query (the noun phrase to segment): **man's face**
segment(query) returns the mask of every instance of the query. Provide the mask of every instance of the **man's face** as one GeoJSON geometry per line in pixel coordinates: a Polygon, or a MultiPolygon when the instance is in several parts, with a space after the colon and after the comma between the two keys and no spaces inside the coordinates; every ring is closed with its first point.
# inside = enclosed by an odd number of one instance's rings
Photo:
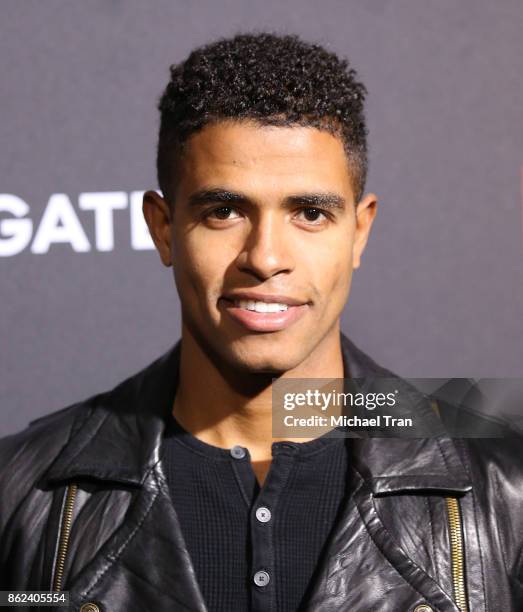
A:
{"type": "Polygon", "coordinates": [[[315,128],[262,126],[247,122],[221,122],[207,126],[189,138],[178,171],[178,180],[170,212],[165,201],[149,191],[144,198],[144,213],[163,262],[174,267],[175,280],[181,302],[184,333],[191,333],[204,350],[209,349],[234,368],[254,372],[284,372],[297,367],[325,342],[339,334],[339,318],[349,293],[353,268],[358,267],[376,209],[376,199],[371,193],[355,207],[347,160],[341,139],[315,128]]]}

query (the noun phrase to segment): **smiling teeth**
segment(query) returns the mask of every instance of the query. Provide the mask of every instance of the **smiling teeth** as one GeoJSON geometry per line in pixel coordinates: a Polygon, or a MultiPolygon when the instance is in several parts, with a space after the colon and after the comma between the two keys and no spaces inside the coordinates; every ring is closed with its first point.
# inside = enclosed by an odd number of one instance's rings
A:
{"type": "Polygon", "coordinates": [[[240,308],[258,312],[262,313],[269,312],[276,312],[285,311],[289,308],[287,304],[277,303],[270,303],[258,301],[244,300],[235,300],[234,305],[240,308]]]}

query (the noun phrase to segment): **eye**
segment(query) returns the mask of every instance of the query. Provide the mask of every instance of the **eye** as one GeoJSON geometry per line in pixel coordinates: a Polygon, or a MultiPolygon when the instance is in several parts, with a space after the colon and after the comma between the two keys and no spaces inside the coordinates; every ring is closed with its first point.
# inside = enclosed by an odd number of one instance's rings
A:
{"type": "Polygon", "coordinates": [[[221,220],[226,220],[231,219],[236,217],[232,216],[231,218],[230,213],[233,212],[238,214],[236,210],[232,207],[228,206],[223,206],[213,209],[205,214],[206,218],[216,219],[221,220]]]}
{"type": "Polygon", "coordinates": [[[328,216],[325,212],[318,208],[310,207],[305,207],[300,210],[299,214],[305,214],[305,220],[310,224],[317,225],[322,223],[323,221],[328,220],[328,216]],[[318,217],[318,215],[322,215],[323,219],[318,217]]]}

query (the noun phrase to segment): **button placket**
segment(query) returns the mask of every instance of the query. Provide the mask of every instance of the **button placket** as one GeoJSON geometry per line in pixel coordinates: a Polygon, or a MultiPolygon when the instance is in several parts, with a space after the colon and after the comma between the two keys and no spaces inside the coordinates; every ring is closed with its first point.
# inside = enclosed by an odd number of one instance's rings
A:
{"type": "Polygon", "coordinates": [[[277,507],[278,501],[284,492],[287,481],[294,464],[296,449],[285,449],[281,452],[273,453],[273,459],[266,478],[251,513],[252,566],[253,570],[252,612],[264,612],[275,607],[275,582],[276,577],[273,573],[275,560],[273,540],[274,518],[277,507]]]}

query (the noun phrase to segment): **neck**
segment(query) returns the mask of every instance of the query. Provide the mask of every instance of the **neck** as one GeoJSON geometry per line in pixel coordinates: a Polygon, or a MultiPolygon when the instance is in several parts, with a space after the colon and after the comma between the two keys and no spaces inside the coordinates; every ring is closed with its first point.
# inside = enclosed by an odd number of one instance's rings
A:
{"type": "MultiPolygon", "coordinates": [[[[304,443],[308,438],[272,438],[272,382],[273,374],[239,371],[217,362],[200,345],[184,325],[182,333],[179,380],[173,407],[173,414],[182,427],[200,440],[218,447],[229,448],[238,445],[248,448],[253,461],[270,461],[272,454],[271,443],[282,439],[304,443]]],[[[344,374],[339,325],[336,325],[307,358],[296,367],[283,373],[280,377],[299,378],[343,378],[344,374]]]]}

